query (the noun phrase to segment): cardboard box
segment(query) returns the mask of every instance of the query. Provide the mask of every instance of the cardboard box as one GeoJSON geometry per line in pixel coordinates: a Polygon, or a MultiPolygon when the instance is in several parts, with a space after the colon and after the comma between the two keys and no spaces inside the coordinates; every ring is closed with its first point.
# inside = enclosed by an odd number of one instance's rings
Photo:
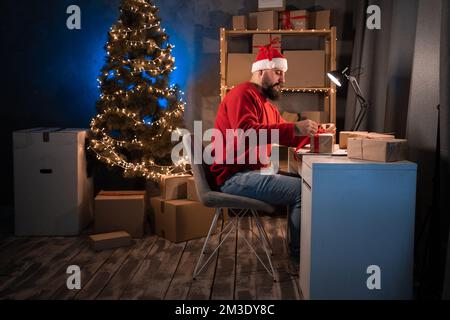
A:
{"type": "Polygon", "coordinates": [[[331,11],[329,10],[321,10],[323,11],[318,11],[310,13],[310,28],[313,29],[330,29],[330,23],[331,11]]]}
{"type": "Polygon", "coordinates": [[[347,141],[347,154],[348,158],[357,159],[363,160],[362,142],[363,138],[358,137],[358,138],[353,137],[349,137],[347,141]]]}
{"type": "Polygon", "coordinates": [[[334,148],[334,134],[328,133],[323,133],[325,134],[321,134],[311,135],[310,146],[310,151],[313,153],[332,153],[334,148]]]}
{"type": "Polygon", "coordinates": [[[121,231],[116,232],[106,233],[101,234],[97,234],[89,236],[89,241],[92,248],[97,251],[112,249],[120,247],[124,247],[128,246],[132,244],[131,236],[127,232],[121,231]]]}
{"type": "Polygon", "coordinates": [[[347,148],[347,144],[348,138],[360,138],[377,139],[381,139],[388,140],[395,139],[395,135],[386,134],[382,134],[373,132],[361,131],[341,131],[340,134],[339,144],[341,149],[345,149],[347,148]]]}
{"type": "Polygon", "coordinates": [[[285,10],[286,6],[286,0],[258,0],[258,10],[262,11],[269,10],[281,11],[285,10]]]}
{"type": "Polygon", "coordinates": [[[258,12],[257,15],[257,29],[260,30],[273,30],[278,29],[278,12],[271,10],[273,11],[266,11],[258,12]]]}
{"type": "Polygon", "coordinates": [[[232,21],[233,29],[236,30],[246,30],[248,26],[248,21],[247,16],[234,16],[232,17],[232,21]]]}
{"type": "Polygon", "coordinates": [[[347,144],[348,138],[353,137],[366,137],[368,133],[367,131],[341,131],[339,134],[339,145],[340,149],[347,149],[347,144]]]}
{"type": "Polygon", "coordinates": [[[301,112],[301,120],[305,120],[308,119],[314,121],[318,123],[325,123],[329,121],[329,116],[327,112],[311,111],[304,111],[306,112],[301,112]]]}
{"type": "Polygon", "coordinates": [[[195,181],[194,177],[192,177],[188,179],[187,184],[187,199],[192,201],[196,201],[198,202],[200,201],[197,194],[197,190],[196,188],[195,181]]]}
{"type": "Polygon", "coordinates": [[[151,199],[152,207],[155,213],[155,230],[156,234],[173,242],[178,242],[185,241],[197,238],[205,237],[208,233],[215,212],[215,208],[207,208],[198,202],[187,200],[173,200],[165,201],[160,197],[155,197],[151,199]]]}
{"type": "Polygon", "coordinates": [[[166,200],[186,199],[187,195],[187,181],[192,175],[180,175],[172,176],[168,175],[166,176],[162,176],[160,180],[161,196],[166,200]]]}
{"type": "Polygon", "coordinates": [[[320,50],[303,50],[301,51],[284,51],[284,55],[288,62],[288,70],[285,76],[285,87],[325,87],[325,52],[320,50]]]}
{"type": "Polygon", "coordinates": [[[406,160],[407,158],[407,140],[403,139],[393,139],[389,140],[376,138],[374,139],[362,139],[362,144],[363,158],[364,160],[384,162],[392,162],[406,160]]]}
{"type": "Polygon", "coordinates": [[[99,194],[95,199],[95,231],[101,233],[119,231],[126,231],[134,238],[138,238],[142,237],[144,233],[145,215],[145,199],[144,195],[103,195],[99,194]]]}
{"type": "Polygon", "coordinates": [[[272,47],[275,48],[281,52],[281,39],[282,39],[281,35],[273,34],[253,34],[252,45],[252,52],[254,53],[258,53],[260,47],[263,46],[270,44],[273,41],[272,47]]]}
{"type": "Polygon", "coordinates": [[[347,152],[349,158],[360,159],[369,161],[386,162],[392,162],[406,160],[407,158],[407,153],[408,149],[407,140],[403,139],[392,139],[388,140],[384,139],[356,138],[349,138],[347,152]]]}
{"type": "Polygon", "coordinates": [[[249,30],[256,30],[258,25],[257,22],[257,20],[258,12],[252,12],[248,14],[247,26],[249,30]]]}
{"type": "Polygon", "coordinates": [[[92,221],[94,200],[93,179],[89,177],[85,151],[86,145],[87,129],[34,128],[13,132],[14,189],[15,215],[15,236],[70,236],[77,235],[92,221]]]}
{"type": "Polygon", "coordinates": [[[234,53],[228,53],[227,70],[227,85],[232,86],[237,85],[250,80],[251,76],[251,71],[252,65],[256,58],[256,54],[234,53]]]}
{"type": "Polygon", "coordinates": [[[297,113],[283,112],[281,115],[283,119],[287,122],[297,122],[299,119],[299,115],[297,113]]]}
{"type": "Polygon", "coordinates": [[[284,11],[279,14],[279,29],[288,30],[292,29],[297,30],[308,29],[309,25],[309,14],[307,10],[294,10],[292,11],[284,11]]]}

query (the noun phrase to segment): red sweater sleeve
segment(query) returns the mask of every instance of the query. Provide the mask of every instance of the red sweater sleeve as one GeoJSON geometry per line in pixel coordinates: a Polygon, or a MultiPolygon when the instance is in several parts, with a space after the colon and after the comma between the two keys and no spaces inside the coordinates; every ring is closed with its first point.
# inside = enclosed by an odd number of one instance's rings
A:
{"type": "MultiPolygon", "coordinates": [[[[295,136],[295,127],[294,128],[294,136],[293,143],[285,146],[296,147],[303,141],[309,137],[303,136],[295,136]]],[[[277,110],[280,124],[281,123],[287,123],[281,116],[277,110]]],[[[295,124],[293,125],[295,126],[295,124]]]]}
{"type": "Polygon", "coordinates": [[[279,129],[279,144],[290,146],[295,144],[297,140],[295,134],[294,123],[281,122],[278,111],[278,118],[270,119],[269,124],[262,124],[258,122],[258,102],[256,102],[250,93],[247,92],[239,95],[235,95],[228,101],[230,109],[228,111],[228,118],[233,127],[243,129],[244,131],[248,129],[254,129],[257,133],[262,129],[268,130],[267,135],[270,142],[271,140],[271,129],[279,129]]]}

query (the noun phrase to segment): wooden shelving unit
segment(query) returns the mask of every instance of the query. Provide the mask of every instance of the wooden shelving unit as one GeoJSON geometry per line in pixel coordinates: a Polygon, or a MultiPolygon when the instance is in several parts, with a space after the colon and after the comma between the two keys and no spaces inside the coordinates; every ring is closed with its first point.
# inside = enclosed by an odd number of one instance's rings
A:
{"type": "MultiPolygon", "coordinates": [[[[332,27],[328,30],[316,30],[312,29],[304,30],[227,30],[224,28],[220,28],[220,86],[221,98],[223,99],[226,93],[234,87],[230,86],[227,86],[227,67],[228,39],[230,37],[243,36],[257,34],[279,34],[285,36],[311,36],[324,37],[325,43],[325,47],[326,63],[325,68],[326,72],[336,69],[336,27],[332,27]]],[[[330,122],[336,123],[336,86],[326,78],[326,87],[315,88],[305,87],[307,88],[285,87],[282,90],[286,92],[290,92],[323,94],[325,95],[324,102],[324,111],[328,113],[330,122]]]]}

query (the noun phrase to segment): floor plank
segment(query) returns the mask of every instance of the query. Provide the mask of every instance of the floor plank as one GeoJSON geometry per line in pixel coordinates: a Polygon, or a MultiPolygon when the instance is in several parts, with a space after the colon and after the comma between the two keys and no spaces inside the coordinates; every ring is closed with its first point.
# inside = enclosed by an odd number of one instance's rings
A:
{"type": "Polygon", "coordinates": [[[120,267],[119,269],[112,277],[96,298],[102,300],[112,300],[119,299],[122,295],[142,263],[151,250],[157,239],[157,236],[153,235],[146,237],[134,247],[131,253],[126,260],[120,267]]]}

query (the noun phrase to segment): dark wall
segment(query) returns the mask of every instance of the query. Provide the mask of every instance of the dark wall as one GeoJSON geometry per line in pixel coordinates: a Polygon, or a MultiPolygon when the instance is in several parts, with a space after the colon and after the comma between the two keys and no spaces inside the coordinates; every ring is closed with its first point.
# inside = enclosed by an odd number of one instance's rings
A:
{"type": "MultiPolygon", "coordinates": [[[[2,97],[0,137],[3,142],[1,164],[3,171],[0,204],[13,204],[12,131],[33,127],[88,127],[90,120],[95,114],[95,102],[99,94],[96,79],[104,60],[105,53],[103,49],[109,28],[116,22],[120,0],[36,0],[24,1],[2,0],[0,4],[1,19],[0,24],[2,47],[1,53],[2,69],[1,86],[2,97]],[[66,8],[73,4],[79,5],[82,13],[82,29],[71,31],[66,28],[66,8]]],[[[184,1],[174,0],[159,0],[154,3],[159,7],[162,24],[175,46],[174,54],[177,67],[172,80],[180,85],[186,93],[188,103],[185,116],[187,124],[196,118],[212,122],[219,99],[219,27],[231,28],[231,15],[244,14],[257,9],[257,1],[201,0],[184,1]]],[[[333,24],[338,27],[338,66],[348,64],[351,59],[353,30],[353,8],[356,0],[319,0],[301,1],[287,0],[289,6],[300,8],[310,8],[316,6],[333,9],[333,24]]],[[[101,170],[97,182],[98,187],[141,185],[142,181],[126,181],[120,178],[120,173],[101,170]]],[[[338,101],[338,118],[343,119],[343,95],[338,101]]]]}

